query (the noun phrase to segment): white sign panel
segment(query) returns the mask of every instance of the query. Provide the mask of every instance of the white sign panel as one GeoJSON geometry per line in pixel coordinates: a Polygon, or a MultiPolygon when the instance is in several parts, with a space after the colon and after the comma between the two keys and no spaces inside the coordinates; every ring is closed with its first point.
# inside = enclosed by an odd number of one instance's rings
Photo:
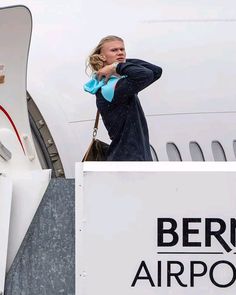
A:
{"type": "Polygon", "coordinates": [[[10,179],[6,177],[5,177],[0,174],[0,294],[3,294],[5,279],[6,265],[7,253],[8,237],[9,231],[10,213],[11,209],[12,191],[12,183],[10,179]]]}
{"type": "MultiPolygon", "coordinates": [[[[236,285],[236,172],[212,171],[162,171],[158,168],[144,171],[117,171],[107,169],[103,171],[83,170],[80,174],[78,165],[76,190],[77,188],[77,243],[76,247],[77,255],[77,295],[101,294],[106,295],[134,295],[155,294],[168,295],[172,294],[191,295],[235,295],[236,285]]],[[[152,164],[158,167],[158,163],[152,164]]]]}

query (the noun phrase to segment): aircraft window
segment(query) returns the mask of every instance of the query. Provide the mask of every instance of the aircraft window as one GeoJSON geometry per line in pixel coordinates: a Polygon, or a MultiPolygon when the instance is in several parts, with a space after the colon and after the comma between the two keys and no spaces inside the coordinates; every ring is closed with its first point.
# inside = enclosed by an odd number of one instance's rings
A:
{"type": "Polygon", "coordinates": [[[235,156],[236,158],[236,140],[233,141],[233,147],[235,156]]]}
{"type": "Polygon", "coordinates": [[[171,161],[182,161],[181,155],[177,147],[174,143],[167,143],[166,148],[167,154],[170,162],[171,161]]]}
{"type": "Polygon", "coordinates": [[[153,161],[159,161],[158,158],[157,154],[153,146],[151,145],[150,144],[150,149],[153,161]]]}
{"type": "Polygon", "coordinates": [[[190,142],[189,147],[192,160],[193,161],[205,161],[203,153],[200,146],[197,142],[190,142]]]}
{"type": "Polygon", "coordinates": [[[215,161],[227,161],[225,153],[223,148],[219,141],[213,141],[211,145],[212,146],[212,150],[213,156],[215,161]]]}

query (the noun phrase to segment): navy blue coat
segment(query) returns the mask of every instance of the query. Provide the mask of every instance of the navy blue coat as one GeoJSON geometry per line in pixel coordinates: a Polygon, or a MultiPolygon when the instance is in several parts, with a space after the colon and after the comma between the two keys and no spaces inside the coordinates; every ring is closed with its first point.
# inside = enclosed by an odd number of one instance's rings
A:
{"type": "Polygon", "coordinates": [[[125,63],[119,63],[117,66],[116,71],[119,75],[127,77],[122,78],[116,83],[113,100],[110,102],[104,99],[100,89],[96,94],[96,99],[97,107],[102,117],[102,119],[110,137],[111,141],[107,156],[107,161],[152,161],[150,149],[149,136],[147,122],[137,94],[142,90],[160,78],[163,70],[159,67],[144,61],[136,59],[127,59],[125,63]]]}

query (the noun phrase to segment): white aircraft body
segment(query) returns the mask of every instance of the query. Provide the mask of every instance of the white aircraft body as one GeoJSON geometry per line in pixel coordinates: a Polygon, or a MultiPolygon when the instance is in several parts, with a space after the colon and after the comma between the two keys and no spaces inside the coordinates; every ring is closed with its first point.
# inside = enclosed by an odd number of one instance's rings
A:
{"type": "MultiPolygon", "coordinates": [[[[188,161],[197,160],[213,161],[218,160],[234,161],[236,149],[235,135],[236,87],[235,83],[236,69],[236,40],[235,36],[236,16],[235,3],[231,1],[193,1],[181,0],[177,2],[167,1],[113,1],[104,0],[99,2],[93,1],[49,1],[5,1],[0,1],[0,6],[23,4],[29,8],[32,14],[33,26],[28,62],[27,81],[27,91],[40,111],[42,116],[36,123],[46,124],[51,134],[45,140],[46,146],[55,143],[63,167],[58,167],[57,175],[65,173],[66,177],[74,177],[74,163],[81,160],[91,139],[96,109],[94,96],[84,92],[83,85],[89,78],[85,73],[85,62],[88,55],[102,37],[111,34],[120,36],[125,40],[127,57],[135,57],[149,61],[162,67],[163,73],[162,78],[139,94],[147,119],[150,132],[150,140],[159,161],[178,160],[188,161]]],[[[110,142],[104,126],[100,122],[98,138],[110,142]]],[[[56,156],[47,149],[46,153],[51,160],[56,156]]]]}

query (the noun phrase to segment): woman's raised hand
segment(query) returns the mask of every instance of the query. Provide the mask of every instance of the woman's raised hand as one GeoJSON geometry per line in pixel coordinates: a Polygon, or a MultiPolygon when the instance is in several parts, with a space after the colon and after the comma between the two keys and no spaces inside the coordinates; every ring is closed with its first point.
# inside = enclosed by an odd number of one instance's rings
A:
{"type": "Polygon", "coordinates": [[[101,79],[105,78],[105,83],[107,83],[107,82],[112,75],[116,73],[116,69],[113,64],[109,64],[111,65],[105,65],[104,67],[97,71],[96,75],[98,80],[100,81],[101,79]]]}

